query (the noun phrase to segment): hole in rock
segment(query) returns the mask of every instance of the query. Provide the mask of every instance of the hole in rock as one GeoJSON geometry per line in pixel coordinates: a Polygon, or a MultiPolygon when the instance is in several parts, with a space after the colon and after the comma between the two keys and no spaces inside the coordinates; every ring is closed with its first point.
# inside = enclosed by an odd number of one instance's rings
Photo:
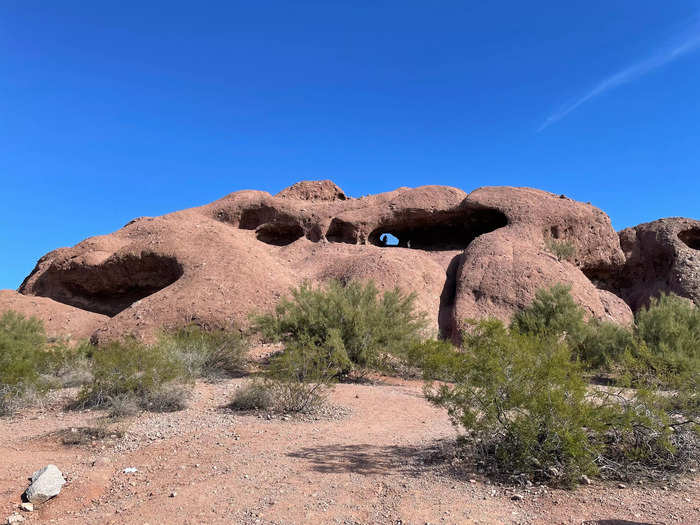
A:
{"type": "Polygon", "coordinates": [[[59,302],[97,313],[113,317],[134,303],[163,289],[178,280],[183,274],[182,267],[175,258],[151,253],[142,253],[138,255],[125,255],[113,256],[98,266],[92,266],[80,264],[71,264],[66,267],[58,268],[51,266],[35,283],[33,292],[37,295],[48,297],[59,302]]]}
{"type": "Polygon", "coordinates": [[[333,218],[326,234],[326,239],[331,242],[341,242],[345,243],[356,244],[358,240],[358,228],[353,224],[337,218],[333,218]]]}
{"type": "Polygon", "coordinates": [[[700,250],[700,228],[692,228],[678,233],[678,238],[685,244],[692,249],[696,250],[700,250]]]}
{"type": "Polygon", "coordinates": [[[260,226],[256,229],[256,236],[258,240],[273,245],[282,246],[290,244],[302,237],[305,234],[303,228],[297,224],[275,223],[267,223],[260,226]]]}
{"type": "Polygon", "coordinates": [[[478,208],[467,208],[448,212],[430,214],[424,213],[397,219],[391,224],[385,224],[371,232],[369,236],[369,242],[378,246],[383,246],[381,239],[382,235],[390,235],[399,240],[397,246],[430,251],[465,249],[476,237],[508,225],[507,217],[497,210],[478,208]]]}
{"type": "Polygon", "coordinates": [[[383,233],[379,235],[379,246],[400,246],[400,240],[390,233],[383,233]]]}
{"type": "Polygon", "coordinates": [[[266,206],[261,206],[253,208],[249,208],[242,211],[239,223],[239,229],[254,229],[263,224],[273,222],[279,218],[282,214],[272,207],[266,206]]]}

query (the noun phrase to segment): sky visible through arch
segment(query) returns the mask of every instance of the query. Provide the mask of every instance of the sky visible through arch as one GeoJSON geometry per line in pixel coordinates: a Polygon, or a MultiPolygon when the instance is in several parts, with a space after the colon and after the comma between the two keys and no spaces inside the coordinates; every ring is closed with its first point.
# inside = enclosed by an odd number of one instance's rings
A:
{"type": "Polygon", "coordinates": [[[469,191],[486,184],[536,187],[596,205],[608,213],[617,229],[667,216],[700,217],[700,1],[669,2],[462,2],[373,1],[335,2],[187,2],[183,1],[53,2],[27,0],[0,4],[0,175],[2,184],[0,288],[16,288],[45,252],[118,229],[135,216],[158,215],[212,201],[239,189],[260,189],[275,193],[301,179],[331,179],[353,197],[409,186],[445,184],[469,191]]]}

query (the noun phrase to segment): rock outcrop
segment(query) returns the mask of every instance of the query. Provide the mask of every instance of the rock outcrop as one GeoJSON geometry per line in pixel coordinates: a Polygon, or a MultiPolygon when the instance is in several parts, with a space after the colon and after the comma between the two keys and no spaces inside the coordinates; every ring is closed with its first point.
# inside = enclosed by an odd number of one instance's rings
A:
{"type": "Polygon", "coordinates": [[[13,310],[27,317],[37,317],[43,320],[44,327],[46,334],[49,338],[64,338],[76,340],[89,338],[100,325],[110,318],[106,316],[70,306],[46,297],[24,295],[12,290],[0,290],[0,312],[7,310],[13,310]]]}
{"type": "Polygon", "coordinates": [[[620,231],[621,246],[626,256],[626,263],[618,273],[611,276],[602,276],[601,281],[614,290],[635,310],[647,305],[650,298],[659,294],[672,292],[700,304],[700,221],[682,218],[665,218],[620,231]]]}
{"type": "MultiPolygon", "coordinates": [[[[623,323],[630,323],[639,293],[620,287],[622,268],[648,268],[652,250],[648,242],[629,249],[628,233],[622,232],[622,248],[606,214],[593,206],[542,191],[527,188],[485,187],[468,194],[456,188],[437,186],[406,188],[353,200],[331,181],[305,181],[294,185],[274,196],[261,191],[240,191],[204,206],[157,217],[139,217],[110,235],[92,237],[71,248],[61,248],[42,257],[16,293],[4,292],[0,297],[0,310],[12,308],[52,321],[57,303],[71,319],[80,319],[82,330],[72,329],[74,335],[90,333],[96,343],[130,334],[149,339],[162,327],[173,327],[194,321],[206,326],[245,325],[251,312],[270,310],[291,287],[306,281],[373,279],[382,290],[397,287],[417,293],[417,305],[429,315],[435,331],[446,337],[454,336],[462,319],[492,316],[508,319],[514,311],[530,303],[539,288],[559,282],[570,283],[574,297],[591,316],[623,323]],[[551,243],[566,243],[574,253],[566,260],[559,260],[551,251],[551,243]],[[385,246],[382,237],[388,233],[398,238],[398,246],[385,246]]],[[[688,220],[668,234],[677,239],[671,280],[666,279],[666,288],[697,298],[698,282],[697,264],[698,222],[688,220]]],[[[645,283],[655,282],[647,272],[639,269],[645,283]]]]}

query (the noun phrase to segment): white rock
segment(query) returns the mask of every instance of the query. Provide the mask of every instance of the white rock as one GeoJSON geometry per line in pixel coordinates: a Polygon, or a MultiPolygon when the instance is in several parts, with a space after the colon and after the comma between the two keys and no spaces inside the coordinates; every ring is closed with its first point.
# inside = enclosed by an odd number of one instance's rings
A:
{"type": "Polygon", "coordinates": [[[24,502],[20,504],[20,509],[27,512],[33,512],[34,508],[33,504],[28,502],[24,502]]]}
{"type": "Polygon", "coordinates": [[[5,522],[9,525],[11,525],[24,522],[25,518],[22,516],[18,514],[13,514],[7,518],[7,522],[5,522]]]}
{"type": "Polygon", "coordinates": [[[42,503],[59,494],[62,487],[66,482],[60,470],[54,465],[50,464],[45,467],[35,472],[31,478],[32,483],[26,491],[25,494],[27,500],[32,503],[42,503]]]}

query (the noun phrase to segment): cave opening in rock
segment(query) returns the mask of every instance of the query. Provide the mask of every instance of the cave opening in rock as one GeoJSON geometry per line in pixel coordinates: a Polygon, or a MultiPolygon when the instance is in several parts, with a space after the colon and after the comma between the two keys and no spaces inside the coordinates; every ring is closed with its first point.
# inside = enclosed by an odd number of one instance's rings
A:
{"type": "Polygon", "coordinates": [[[700,250],[700,228],[692,228],[678,233],[679,239],[690,248],[696,250],[700,250]]]}
{"type": "Polygon", "coordinates": [[[379,245],[385,247],[397,246],[401,246],[401,241],[396,237],[390,233],[380,233],[379,236],[379,245]]]}
{"type": "Polygon", "coordinates": [[[299,224],[277,223],[267,223],[260,226],[256,229],[256,237],[259,241],[278,246],[284,246],[292,243],[304,236],[304,230],[299,224]]]}
{"type": "Polygon", "coordinates": [[[113,317],[136,302],[165,288],[179,279],[183,274],[183,268],[174,257],[150,253],[115,255],[98,265],[71,264],[65,267],[50,267],[34,285],[34,293],[81,309],[113,317]]]}
{"type": "Polygon", "coordinates": [[[382,235],[390,235],[398,240],[397,246],[402,247],[430,251],[453,250],[463,250],[477,237],[508,225],[507,217],[500,211],[482,208],[467,208],[454,211],[430,214],[424,214],[395,219],[390,223],[382,225],[371,232],[368,238],[369,242],[378,246],[389,246],[389,244],[382,244],[382,235]]]}

